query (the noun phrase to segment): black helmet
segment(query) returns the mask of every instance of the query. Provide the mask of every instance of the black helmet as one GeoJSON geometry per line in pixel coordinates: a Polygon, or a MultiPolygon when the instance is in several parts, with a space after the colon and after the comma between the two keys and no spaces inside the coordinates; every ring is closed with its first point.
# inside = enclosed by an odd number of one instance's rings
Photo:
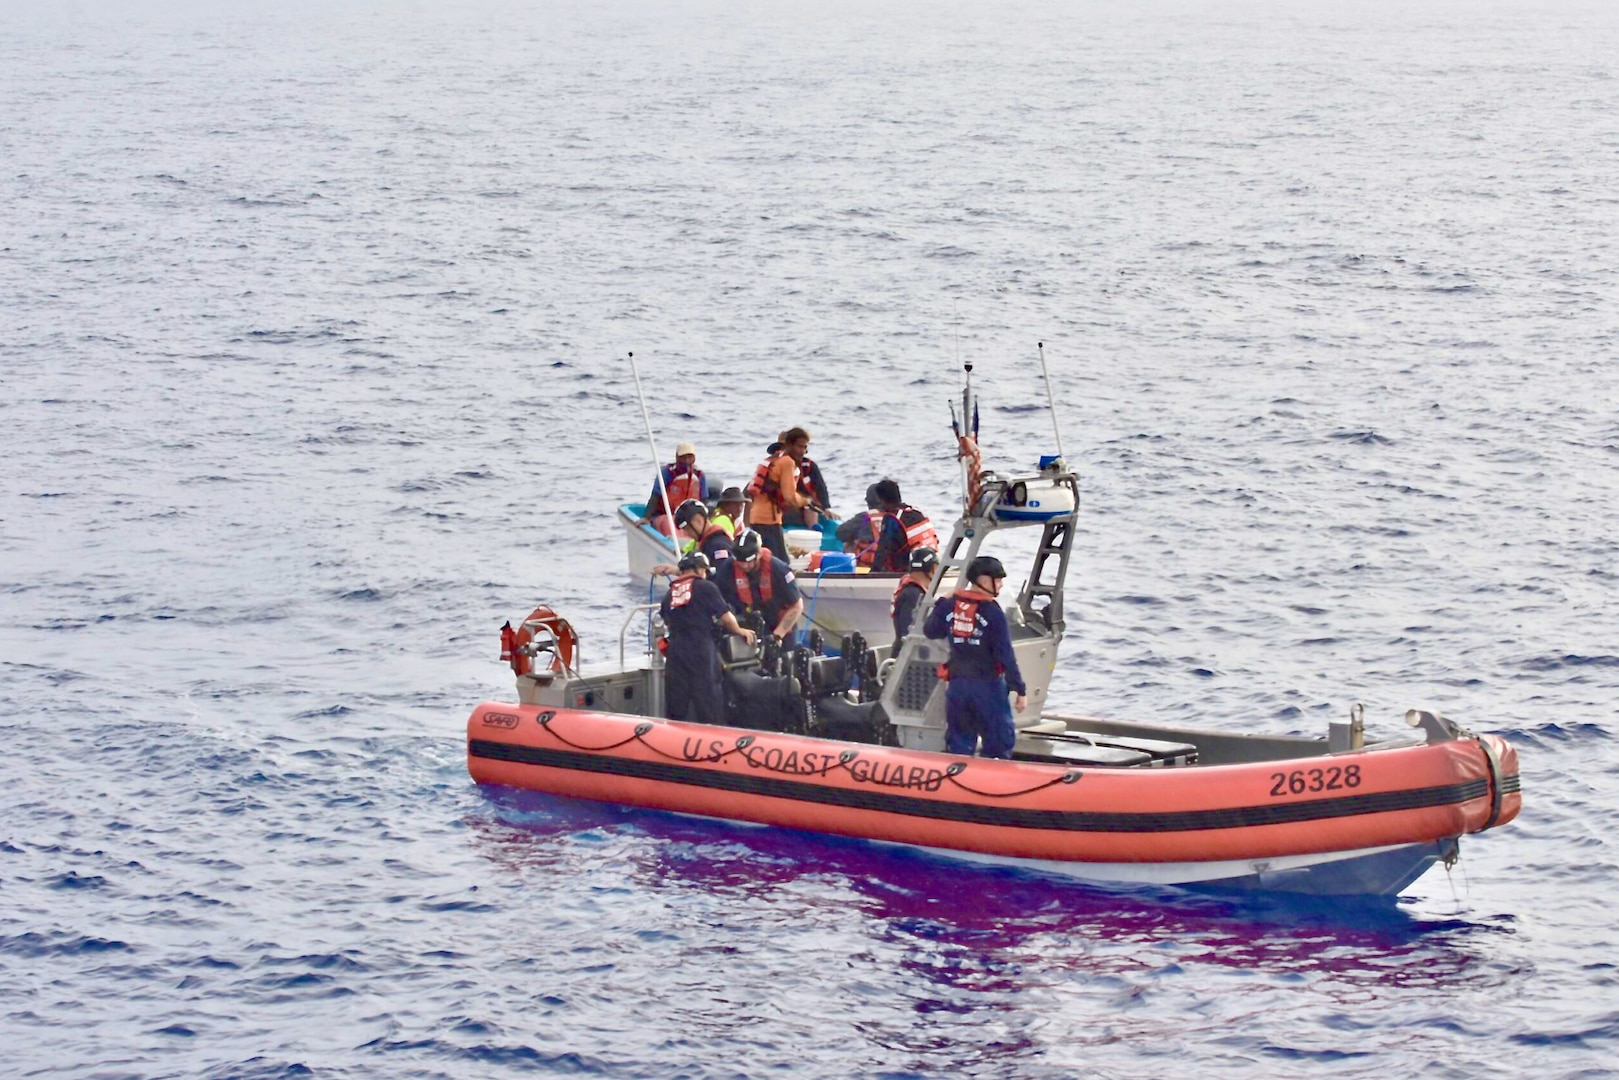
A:
{"type": "Polygon", "coordinates": [[[966,570],[966,580],[970,583],[976,582],[978,578],[985,576],[1002,579],[1008,575],[999,559],[991,556],[978,556],[969,563],[966,570]]]}
{"type": "Polygon", "coordinates": [[[716,505],[722,505],[728,503],[743,503],[748,501],[747,497],[739,487],[731,486],[723,490],[716,501],[716,505]]]}
{"type": "Polygon", "coordinates": [[[931,572],[936,566],[938,562],[938,555],[934,549],[926,547],[919,547],[912,550],[909,556],[909,567],[911,571],[926,572],[931,572]]]}
{"type": "Polygon", "coordinates": [[[688,524],[695,515],[699,514],[708,515],[708,508],[700,501],[693,498],[684,501],[677,506],[674,511],[674,518],[676,525],[682,527],[688,524]]]}
{"type": "Polygon", "coordinates": [[[758,533],[750,529],[744,531],[738,535],[734,543],[734,556],[739,560],[746,561],[758,556],[761,548],[761,539],[758,533]]]}
{"type": "Polygon", "coordinates": [[[713,569],[707,555],[699,551],[693,551],[682,557],[678,564],[678,569],[685,574],[699,570],[707,572],[713,569]]]}

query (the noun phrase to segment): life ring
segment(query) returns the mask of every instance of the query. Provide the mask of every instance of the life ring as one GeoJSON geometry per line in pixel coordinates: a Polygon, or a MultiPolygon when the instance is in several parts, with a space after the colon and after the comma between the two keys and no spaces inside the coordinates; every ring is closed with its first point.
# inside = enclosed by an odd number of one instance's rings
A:
{"type": "Polygon", "coordinates": [[[570,623],[548,606],[540,605],[514,630],[508,621],[501,629],[501,659],[509,662],[515,674],[521,676],[532,673],[538,652],[552,652],[550,670],[555,673],[565,673],[573,670],[578,646],[578,636],[570,623]]]}

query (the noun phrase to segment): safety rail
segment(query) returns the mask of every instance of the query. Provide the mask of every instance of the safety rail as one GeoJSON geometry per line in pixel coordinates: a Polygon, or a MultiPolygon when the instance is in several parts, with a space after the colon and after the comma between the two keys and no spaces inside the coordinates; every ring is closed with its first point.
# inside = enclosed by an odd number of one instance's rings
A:
{"type": "MultiPolygon", "coordinates": [[[[627,614],[620,632],[620,667],[623,668],[626,662],[627,654],[627,636],[630,623],[635,619],[636,615],[644,612],[649,613],[659,609],[660,603],[647,603],[632,607],[627,614]]],[[[649,652],[653,652],[650,645],[649,641],[649,652]]],[[[649,635],[650,633],[650,618],[649,621],[649,635]]]]}

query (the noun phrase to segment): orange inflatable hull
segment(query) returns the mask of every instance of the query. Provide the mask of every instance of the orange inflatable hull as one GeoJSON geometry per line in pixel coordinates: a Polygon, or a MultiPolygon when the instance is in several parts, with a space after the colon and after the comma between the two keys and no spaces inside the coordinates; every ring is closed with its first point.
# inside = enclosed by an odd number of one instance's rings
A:
{"type": "Polygon", "coordinates": [[[906,844],[995,859],[1032,860],[1096,880],[1212,881],[1322,864],[1336,854],[1369,858],[1389,848],[1415,848],[1425,867],[1454,849],[1454,838],[1511,821],[1520,809],[1517,757],[1511,746],[1495,736],[1253,764],[1146,769],[1081,768],[975,758],[613,714],[485,702],[468,722],[468,767],[474,781],[580,798],[906,844]],[[1154,864],[1171,868],[1155,876],[1129,869],[1154,864]]]}

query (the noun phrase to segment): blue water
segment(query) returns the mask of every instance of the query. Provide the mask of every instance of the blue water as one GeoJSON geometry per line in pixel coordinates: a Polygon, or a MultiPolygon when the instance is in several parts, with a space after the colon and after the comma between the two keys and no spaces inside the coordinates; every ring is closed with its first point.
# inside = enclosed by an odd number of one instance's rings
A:
{"type": "Polygon", "coordinates": [[[1619,950],[1615,946],[1619,653],[1619,375],[1615,375],[1619,14],[1598,4],[878,3],[105,2],[0,5],[0,872],[0,1074],[90,1077],[890,1076],[1597,1076],[1619,1072],[1619,950]],[[1069,456],[1086,497],[1053,704],[1109,716],[1317,734],[1361,700],[1377,736],[1418,703],[1513,740],[1522,756],[1526,810],[1387,906],[1323,905],[1092,890],[846,842],[473,788],[464,772],[463,721],[476,701],[512,695],[495,631],[544,600],[576,621],[588,663],[613,656],[629,588],[612,507],[643,495],[652,474],[626,354],[642,359],[660,444],[692,438],[709,470],[737,483],[781,426],[804,423],[842,510],[886,472],[923,508],[945,518],[957,483],[945,408],[963,358],[976,360],[988,464],[1008,470],[1052,449],[1034,345],[1045,341],[1069,456]]]}

